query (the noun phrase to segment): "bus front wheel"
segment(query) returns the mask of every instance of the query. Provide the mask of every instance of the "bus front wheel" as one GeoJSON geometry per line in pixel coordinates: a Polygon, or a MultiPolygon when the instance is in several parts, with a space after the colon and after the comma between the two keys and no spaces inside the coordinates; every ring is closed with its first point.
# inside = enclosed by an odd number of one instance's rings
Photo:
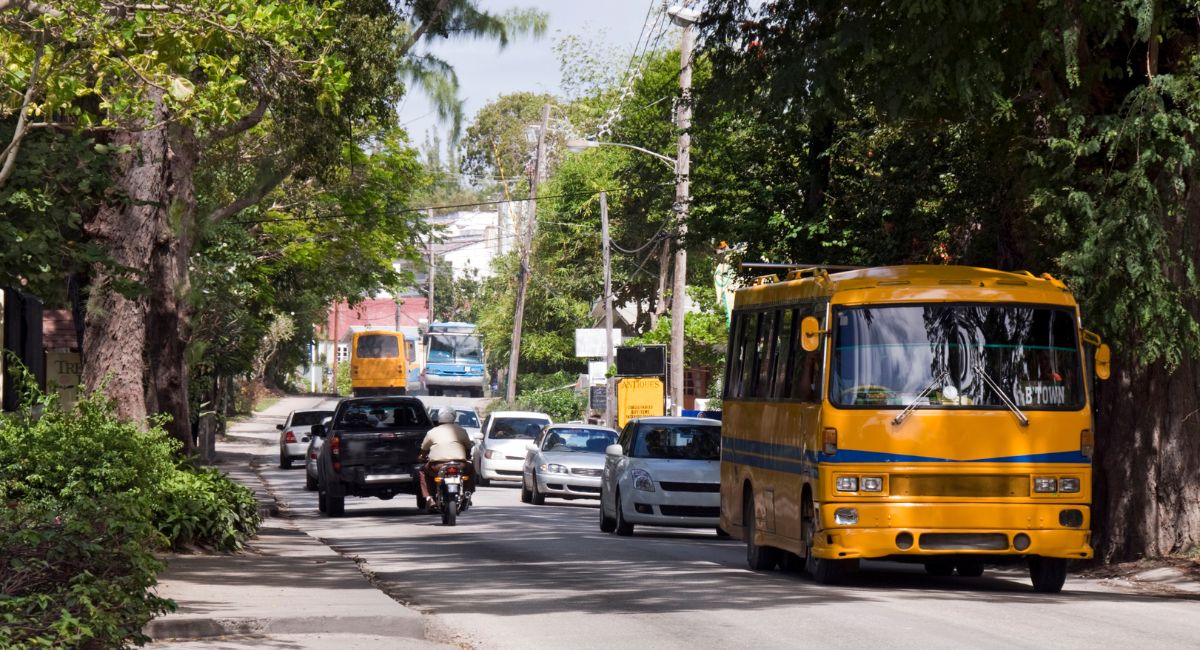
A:
{"type": "Polygon", "coordinates": [[[802,521],[803,535],[805,549],[804,570],[816,583],[826,585],[835,584],[841,581],[848,569],[851,561],[826,559],[816,557],[813,549],[817,525],[815,510],[811,502],[806,500],[802,521]]]}
{"type": "Polygon", "coordinates": [[[1042,593],[1059,593],[1064,585],[1066,577],[1066,560],[1061,558],[1051,558],[1038,556],[1028,557],[1028,563],[1032,585],[1035,592],[1042,593]]]}

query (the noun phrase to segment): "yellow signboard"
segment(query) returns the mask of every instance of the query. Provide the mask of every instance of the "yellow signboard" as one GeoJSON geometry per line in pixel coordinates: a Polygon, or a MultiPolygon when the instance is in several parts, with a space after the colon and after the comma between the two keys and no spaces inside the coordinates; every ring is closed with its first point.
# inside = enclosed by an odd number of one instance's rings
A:
{"type": "Polygon", "coordinates": [[[617,385],[617,407],[618,423],[621,428],[631,419],[640,417],[659,416],[664,415],[664,384],[660,378],[620,378],[617,385]]]}

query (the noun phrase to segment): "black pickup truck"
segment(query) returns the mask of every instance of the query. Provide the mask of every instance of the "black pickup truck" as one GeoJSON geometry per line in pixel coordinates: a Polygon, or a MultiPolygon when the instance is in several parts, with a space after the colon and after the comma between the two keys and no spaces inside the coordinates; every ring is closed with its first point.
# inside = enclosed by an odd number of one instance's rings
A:
{"type": "Polygon", "coordinates": [[[387,500],[400,493],[416,495],[418,508],[424,508],[419,485],[421,464],[418,459],[421,444],[425,435],[433,426],[422,403],[415,397],[390,396],[346,399],[340,402],[328,426],[315,425],[312,432],[325,438],[318,459],[318,505],[321,512],[335,518],[344,514],[346,496],[376,497],[387,500]]]}

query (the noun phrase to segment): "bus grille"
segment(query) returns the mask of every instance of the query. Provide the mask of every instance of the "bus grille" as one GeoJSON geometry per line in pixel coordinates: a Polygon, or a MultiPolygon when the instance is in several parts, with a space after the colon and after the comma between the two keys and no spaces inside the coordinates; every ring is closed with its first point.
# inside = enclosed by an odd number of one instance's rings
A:
{"type": "Polygon", "coordinates": [[[921,549],[930,550],[954,550],[993,551],[1008,550],[1009,544],[1007,536],[1002,533],[926,533],[919,536],[919,545],[921,549]]]}
{"type": "Polygon", "coordinates": [[[889,493],[894,496],[933,497],[1029,497],[1030,481],[1028,475],[968,475],[894,474],[889,476],[889,493]]]}

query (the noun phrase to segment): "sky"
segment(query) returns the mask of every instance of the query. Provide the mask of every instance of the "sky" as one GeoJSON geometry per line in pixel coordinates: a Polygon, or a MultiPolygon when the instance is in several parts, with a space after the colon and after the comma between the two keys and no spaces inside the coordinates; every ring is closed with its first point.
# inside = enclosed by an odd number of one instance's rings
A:
{"type": "MultiPolygon", "coordinates": [[[[527,37],[511,41],[502,51],[494,41],[470,40],[436,40],[424,50],[444,59],[454,67],[460,84],[460,98],[464,100],[464,131],[481,107],[502,94],[519,91],[558,93],[560,89],[559,61],[553,50],[554,43],[564,35],[604,33],[608,41],[624,52],[631,53],[639,37],[648,8],[654,3],[657,12],[662,0],[480,0],[480,7],[498,14],[515,7],[535,8],[548,14],[548,30],[540,40],[527,37]]],[[[440,123],[430,104],[420,91],[411,87],[399,108],[400,120],[416,145],[424,144],[427,130],[435,129],[445,142],[448,127],[440,123]]]]}

